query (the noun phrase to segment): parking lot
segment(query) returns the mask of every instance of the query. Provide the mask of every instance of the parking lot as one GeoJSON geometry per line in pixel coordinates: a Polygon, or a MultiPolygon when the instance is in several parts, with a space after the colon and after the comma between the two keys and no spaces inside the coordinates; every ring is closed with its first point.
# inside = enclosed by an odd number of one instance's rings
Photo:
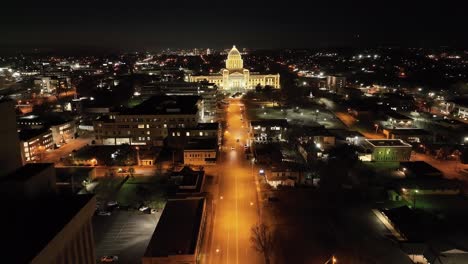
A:
{"type": "Polygon", "coordinates": [[[158,221],[161,213],[152,214],[148,214],[137,211],[130,211],[116,210],[109,216],[94,216],[93,221],[95,239],[97,263],[100,263],[100,257],[107,255],[113,255],[118,256],[118,263],[140,263],[144,253],[158,221]]]}

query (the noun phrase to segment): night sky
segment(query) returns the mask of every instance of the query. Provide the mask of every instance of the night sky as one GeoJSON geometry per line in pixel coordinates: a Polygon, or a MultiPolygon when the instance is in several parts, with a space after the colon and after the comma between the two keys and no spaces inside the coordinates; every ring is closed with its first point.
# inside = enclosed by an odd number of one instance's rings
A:
{"type": "Polygon", "coordinates": [[[94,47],[127,50],[155,50],[163,48],[181,48],[204,47],[225,48],[235,44],[241,47],[258,48],[297,48],[393,45],[416,46],[434,46],[443,45],[465,47],[468,42],[467,25],[463,7],[453,1],[438,1],[438,5],[427,1],[384,1],[353,1],[349,0],[309,1],[255,1],[142,1],[138,0],[126,1],[90,0],[72,1],[45,1],[26,3],[22,1],[10,1],[1,4],[0,27],[0,48],[16,47],[20,48],[45,47],[53,48],[70,47],[94,47]]]}

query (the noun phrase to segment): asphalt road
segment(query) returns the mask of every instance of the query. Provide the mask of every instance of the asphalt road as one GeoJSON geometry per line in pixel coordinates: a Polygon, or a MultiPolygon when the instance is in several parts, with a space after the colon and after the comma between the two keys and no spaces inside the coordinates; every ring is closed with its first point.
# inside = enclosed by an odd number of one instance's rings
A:
{"type": "Polygon", "coordinates": [[[145,214],[138,211],[123,211],[115,210],[111,216],[94,216],[93,220],[93,224],[95,239],[97,263],[100,263],[100,257],[107,255],[117,255],[119,259],[118,263],[127,264],[141,263],[141,258],[144,253],[161,214],[145,214]]]}
{"type": "Polygon", "coordinates": [[[91,144],[92,139],[94,138],[90,135],[85,135],[87,136],[82,136],[75,139],[71,140],[67,143],[61,146],[60,148],[48,151],[47,151],[42,155],[42,159],[41,162],[48,162],[58,164],[60,164],[60,158],[68,156],[74,150],[78,150],[88,144],[91,144]]]}
{"type": "Polygon", "coordinates": [[[214,197],[213,204],[215,209],[213,219],[212,235],[207,254],[207,262],[212,264],[223,263],[229,264],[248,263],[262,263],[263,259],[260,256],[252,247],[250,240],[251,232],[250,234],[251,227],[259,221],[259,210],[257,198],[257,192],[255,180],[250,162],[245,159],[244,150],[244,144],[248,141],[247,122],[244,115],[244,121],[241,121],[242,115],[241,108],[244,108],[239,99],[231,99],[226,115],[227,131],[224,136],[224,146],[223,144],[218,167],[218,186],[219,188],[218,197],[214,197]]]}

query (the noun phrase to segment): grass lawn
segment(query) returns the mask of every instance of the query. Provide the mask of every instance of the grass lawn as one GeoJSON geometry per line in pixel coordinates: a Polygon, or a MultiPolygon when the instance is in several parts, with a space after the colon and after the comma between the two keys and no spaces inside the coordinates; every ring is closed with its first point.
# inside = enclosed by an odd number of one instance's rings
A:
{"type": "Polygon", "coordinates": [[[136,207],[142,204],[149,206],[153,208],[162,208],[166,200],[167,192],[167,185],[161,183],[160,178],[156,177],[135,177],[131,178],[122,186],[117,194],[116,200],[123,205],[127,205],[132,207],[136,207]]]}

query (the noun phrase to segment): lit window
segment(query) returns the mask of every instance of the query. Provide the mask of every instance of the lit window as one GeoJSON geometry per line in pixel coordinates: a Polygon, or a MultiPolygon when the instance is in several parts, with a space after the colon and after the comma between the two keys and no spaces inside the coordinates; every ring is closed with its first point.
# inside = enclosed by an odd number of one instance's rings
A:
{"type": "Polygon", "coordinates": [[[144,128],[144,124],[138,124],[138,128],[144,128]]]}
{"type": "Polygon", "coordinates": [[[190,136],[190,132],[186,132],[186,136],[190,136]]]}
{"type": "Polygon", "coordinates": [[[166,128],[167,128],[167,124],[164,124],[163,127],[166,128]]]}

